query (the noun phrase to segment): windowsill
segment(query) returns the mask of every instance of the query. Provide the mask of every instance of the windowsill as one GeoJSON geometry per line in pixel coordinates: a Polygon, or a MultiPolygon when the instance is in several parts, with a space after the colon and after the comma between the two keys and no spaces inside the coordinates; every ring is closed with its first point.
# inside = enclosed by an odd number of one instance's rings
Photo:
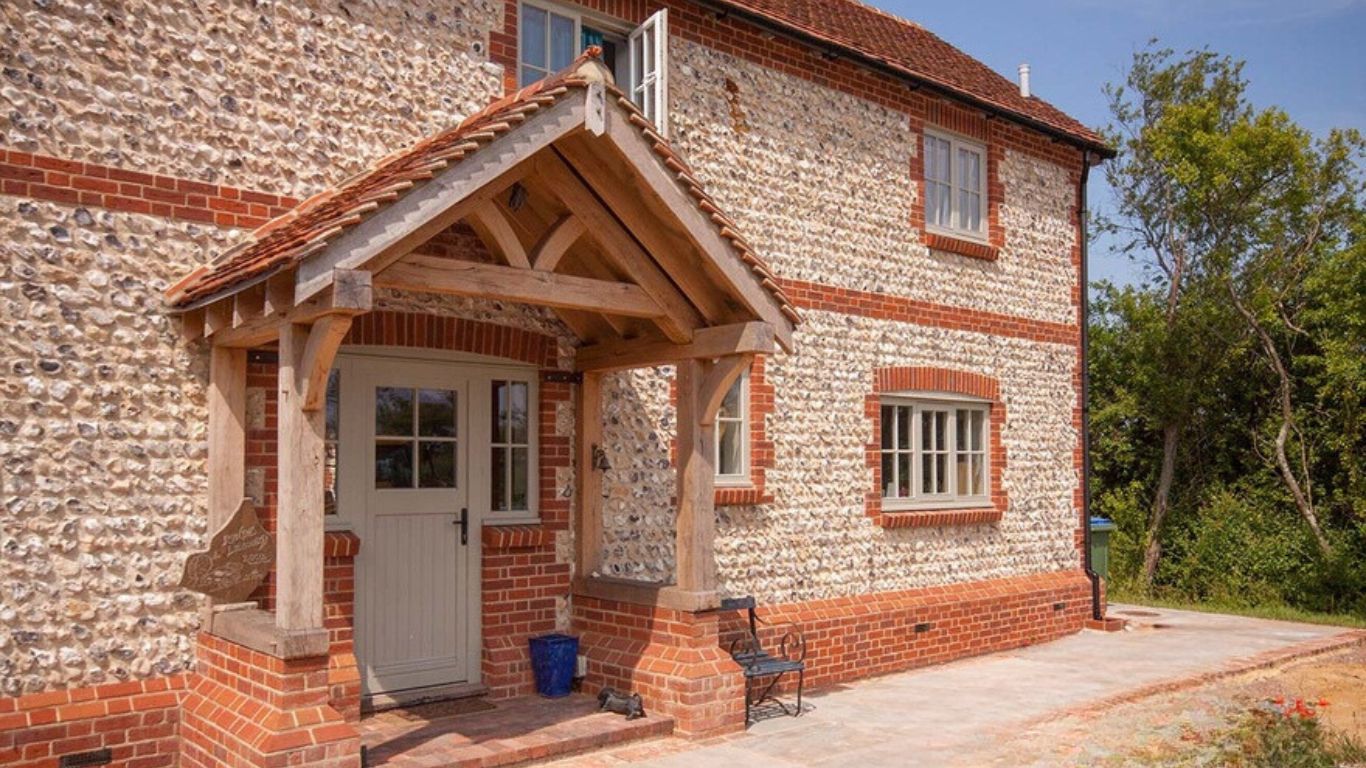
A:
{"type": "Polygon", "coordinates": [[[926,231],[924,235],[925,243],[930,249],[987,261],[996,261],[999,255],[999,248],[991,245],[985,240],[978,240],[931,231],[926,231]]]}
{"type": "Polygon", "coordinates": [[[518,549],[534,549],[554,544],[554,532],[548,529],[539,522],[529,523],[512,523],[499,521],[497,522],[486,522],[481,532],[481,542],[485,550],[502,551],[518,549]]]}
{"type": "Polygon", "coordinates": [[[750,506],[771,503],[773,499],[772,495],[764,494],[763,489],[750,484],[724,485],[718,482],[714,487],[714,506],[720,507],[727,506],[750,506]]]}
{"type": "Polygon", "coordinates": [[[883,528],[902,528],[980,525],[998,523],[1002,518],[1003,514],[1000,509],[979,507],[923,509],[883,510],[878,521],[883,528]]]}

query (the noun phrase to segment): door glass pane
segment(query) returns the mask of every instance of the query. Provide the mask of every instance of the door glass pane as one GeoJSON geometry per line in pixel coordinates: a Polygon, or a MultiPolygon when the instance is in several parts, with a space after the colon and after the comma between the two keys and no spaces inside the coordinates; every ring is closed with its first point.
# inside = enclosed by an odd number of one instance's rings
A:
{"type": "Polygon", "coordinates": [[[455,488],[456,460],[456,443],[452,441],[419,441],[418,446],[420,461],[418,474],[420,488],[455,488]]]}
{"type": "Polygon", "coordinates": [[[528,444],[528,423],[529,419],[528,398],[528,384],[524,382],[510,382],[510,412],[509,416],[511,436],[510,441],[515,444],[528,444]]]}
{"type": "Polygon", "coordinates": [[[541,9],[530,6],[524,5],[520,8],[522,16],[521,23],[522,30],[521,41],[521,59],[524,63],[543,70],[546,66],[546,38],[547,12],[541,9]]]}
{"type": "Polygon", "coordinates": [[[511,453],[512,462],[511,471],[512,479],[511,492],[511,501],[510,508],[514,510],[528,510],[528,448],[512,448],[511,453]]]}
{"type": "Polygon", "coordinates": [[[409,441],[377,441],[375,448],[375,488],[409,488],[413,487],[412,462],[413,443],[409,441]]]}
{"type": "Polygon", "coordinates": [[[507,449],[500,446],[491,448],[491,505],[494,510],[505,511],[509,509],[508,503],[507,460],[507,449]]]}
{"type": "Polygon", "coordinates": [[[375,418],[375,434],[383,436],[413,436],[413,390],[404,388],[378,387],[376,391],[375,418]]]}
{"type": "Polygon", "coordinates": [[[509,401],[508,382],[502,381],[492,381],[491,386],[491,440],[496,443],[505,443],[508,435],[508,415],[509,401]]]}
{"type": "Polygon", "coordinates": [[[555,14],[550,14],[550,46],[551,50],[550,69],[557,71],[569,65],[577,54],[575,40],[575,23],[573,19],[555,14]]]}
{"type": "Polygon", "coordinates": [[[418,391],[419,403],[419,435],[426,437],[455,437],[457,433],[456,412],[456,392],[449,390],[441,390],[423,389],[418,391]]]}

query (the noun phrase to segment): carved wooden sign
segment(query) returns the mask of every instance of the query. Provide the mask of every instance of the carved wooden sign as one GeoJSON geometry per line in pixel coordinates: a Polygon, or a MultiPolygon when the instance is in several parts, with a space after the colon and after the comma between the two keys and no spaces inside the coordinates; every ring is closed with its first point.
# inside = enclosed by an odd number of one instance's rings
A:
{"type": "Polygon", "coordinates": [[[244,499],[237,511],[213,536],[206,551],[192,554],[187,558],[180,583],[181,587],[205,594],[222,602],[240,602],[248,598],[261,583],[274,564],[275,548],[273,537],[262,527],[250,499],[244,499]]]}

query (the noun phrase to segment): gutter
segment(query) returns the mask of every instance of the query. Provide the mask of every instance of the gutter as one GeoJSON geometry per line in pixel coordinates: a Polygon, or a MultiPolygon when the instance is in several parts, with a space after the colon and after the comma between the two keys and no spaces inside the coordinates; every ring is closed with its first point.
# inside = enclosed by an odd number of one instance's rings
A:
{"type": "Polygon", "coordinates": [[[1116,150],[1104,145],[1085,141],[1055,127],[1026,115],[997,106],[971,94],[931,80],[906,68],[844,45],[721,0],[695,0],[699,5],[713,8],[720,16],[732,15],[758,27],[821,50],[831,57],[844,57],[859,61],[864,65],[899,79],[909,81],[913,90],[924,89],[945,97],[969,104],[995,118],[1002,118],[1018,123],[1082,150],[1088,156],[1093,153],[1099,161],[1116,157],[1116,150]]]}
{"type": "Polygon", "coordinates": [[[1081,482],[1082,489],[1083,569],[1091,584],[1091,617],[1096,621],[1104,621],[1104,608],[1101,602],[1101,578],[1093,569],[1091,546],[1092,538],[1090,520],[1091,497],[1090,490],[1091,462],[1090,442],[1089,353],[1089,333],[1088,226],[1087,187],[1091,162],[1091,150],[1083,150],[1082,157],[1083,162],[1078,195],[1078,210],[1080,258],[1079,279],[1081,286],[1079,303],[1081,386],[1082,471],[1081,482]]]}

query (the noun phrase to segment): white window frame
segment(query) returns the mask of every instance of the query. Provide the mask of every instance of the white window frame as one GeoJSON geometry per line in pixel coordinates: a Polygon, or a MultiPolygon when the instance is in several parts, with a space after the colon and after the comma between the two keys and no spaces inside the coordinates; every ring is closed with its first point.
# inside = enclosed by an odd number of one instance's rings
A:
{"type": "Polygon", "coordinates": [[[924,133],[923,152],[924,185],[925,193],[924,207],[926,227],[929,232],[983,242],[988,241],[989,217],[989,206],[987,182],[989,175],[987,166],[989,161],[987,150],[983,143],[940,130],[926,129],[924,133]],[[946,142],[949,146],[949,225],[945,225],[932,221],[929,194],[930,139],[946,142]],[[961,211],[961,197],[967,186],[962,167],[958,157],[960,150],[976,153],[980,161],[977,168],[976,191],[980,198],[979,228],[975,230],[958,225],[961,211]]]}
{"type": "MultiPolygon", "coordinates": [[[[891,477],[882,472],[880,494],[884,511],[901,511],[935,509],[983,508],[991,505],[991,402],[979,399],[940,393],[894,393],[881,395],[878,414],[880,432],[883,442],[878,443],[880,468],[883,455],[909,452],[911,457],[911,495],[905,497],[888,495],[889,489],[895,491],[898,485],[896,474],[891,477]],[[926,494],[922,492],[922,415],[924,411],[948,411],[945,431],[947,456],[946,465],[949,489],[940,493],[926,494]],[[959,494],[957,487],[956,459],[961,452],[974,454],[982,464],[982,494],[959,494]],[[959,449],[957,442],[957,419],[959,410],[973,411],[982,413],[981,450],[959,449]],[[883,407],[899,407],[911,408],[910,436],[912,444],[909,448],[898,444],[894,425],[882,423],[883,407]],[[890,429],[892,448],[883,447],[890,429]]],[[[894,459],[892,463],[895,474],[899,463],[894,459]]],[[[896,418],[900,419],[900,411],[894,411],[896,418]]]]}
{"type": "Polygon", "coordinates": [[[740,388],[738,400],[740,413],[736,416],[722,417],[718,412],[714,429],[714,466],[715,472],[714,485],[718,487],[743,487],[751,485],[750,466],[750,402],[749,371],[744,371],[731,386],[740,388]],[[738,423],[740,464],[739,472],[730,474],[721,474],[721,452],[720,429],[722,422],[738,423]]]}
{"type": "Polygon", "coordinates": [[[629,81],[627,91],[629,96],[653,123],[661,136],[668,137],[668,9],[661,9],[647,19],[628,36],[629,81]],[[644,37],[652,33],[652,49],[654,70],[645,72],[643,58],[644,37]],[[637,53],[637,40],[642,40],[642,53],[637,53]]]}
{"type": "Polygon", "coordinates": [[[521,0],[518,9],[517,52],[517,80],[519,88],[554,73],[560,69],[551,64],[551,25],[547,17],[545,46],[546,64],[544,68],[532,66],[525,63],[524,56],[526,52],[523,43],[523,23],[526,17],[524,11],[526,7],[532,7],[551,15],[572,19],[574,26],[573,38],[576,50],[581,46],[583,21],[583,14],[574,8],[553,3],[540,2],[535,0],[521,0]],[[524,71],[529,67],[535,71],[545,73],[530,81],[524,80],[524,71]]]}

